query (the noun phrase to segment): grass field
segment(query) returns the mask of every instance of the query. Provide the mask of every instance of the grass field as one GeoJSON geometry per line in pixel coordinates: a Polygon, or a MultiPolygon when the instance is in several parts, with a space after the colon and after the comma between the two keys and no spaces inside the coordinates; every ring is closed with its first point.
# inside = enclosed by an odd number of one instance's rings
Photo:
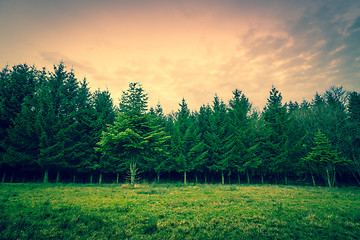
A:
{"type": "Polygon", "coordinates": [[[185,186],[174,184],[144,184],[132,186],[126,185],[71,185],[39,184],[0,184],[0,239],[178,239],[339,239],[360,239],[360,188],[322,188],[266,185],[193,185],[185,186]]]}

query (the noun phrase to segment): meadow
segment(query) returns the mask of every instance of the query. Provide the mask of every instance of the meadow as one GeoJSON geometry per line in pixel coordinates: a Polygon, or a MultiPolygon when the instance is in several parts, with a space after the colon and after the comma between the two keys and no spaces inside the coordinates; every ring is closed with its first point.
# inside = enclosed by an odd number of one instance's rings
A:
{"type": "Polygon", "coordinates": [[[360,239],[360,188],[339,188],[307,187],[272,185],[200,185],[162,184],[118,185],[34,184],[0,184],[0,239],[194,239],[360,239]]]}

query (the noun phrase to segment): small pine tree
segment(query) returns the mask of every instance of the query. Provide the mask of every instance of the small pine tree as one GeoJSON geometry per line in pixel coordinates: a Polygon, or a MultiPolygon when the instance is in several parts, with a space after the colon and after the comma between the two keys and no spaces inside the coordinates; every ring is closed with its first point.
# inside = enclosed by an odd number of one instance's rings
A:
{"type": "Polygon", "coordinates": [[[164,151],[163,147],[168,138],[162,128],[154,125],[150,114],[145,113],[147,106],[147,96],[142,89],[141,84],[135,83],[130,83],[127,91],[123,93],[120,104],[120,112],[118,112],[114,122],[114,124],[109,124],[106,130],[102,132],[101,140],[99,141],[97,150],[108,156],[110,167],[117,169],[129,169],[130,179],[131,184],[134,185],[136,181],[137,174],[139,173],[138,168],[146,166],[146,160],[154,158],[154,155],[164,151]]]}
{"type": "MultiPolygon", "coordinates": [[[[320,169],[327,183],[330,188],[334,186],[336,179],[336,166],[340,163],[345,161],[337,156],[340,154],[333,150],[331,144],[325,135],[319,130],[315,135],[314,142],[315,146],[312,147],[312,151],[308,154],[308,156],[302,159],[310,166],[310,171],[314,171],[316,169],[320,169]]],[[[310,173],[313,174],[313,172],[310,173]]]]}

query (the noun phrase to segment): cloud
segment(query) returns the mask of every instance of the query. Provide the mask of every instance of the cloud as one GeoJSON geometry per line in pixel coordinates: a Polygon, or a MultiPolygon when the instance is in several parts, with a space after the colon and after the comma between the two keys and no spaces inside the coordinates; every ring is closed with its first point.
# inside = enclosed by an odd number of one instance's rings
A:
{"type": "MultiPolygon", "coordinates": [[[[295,100],[300,102],[304,98],[311,99],[314,93],[324,91],[332,85],[343,85],[352,89],[359,89],[360,85],[353,80],[360,75],[356,67],[360,63],[354,59],[359,56],[357,44],[359,40],[359,20],[355,13],[348,13],[355,7],[331,2],[324,4],[320,1],[317,6],[313,4],[295,19],[288,20],[283,18],[278,21],[267,23],[263,28],[258,23],[238,37],[238,44],[225,50],[220,48],[214,48],[219,43],[200,39],[203,51],[207,58],[201,60],[194,56],[183,57],[175,56],[161,56],[156,63],[149,60],[133,62],[131,66],[125,66],[119,67],[117,74],[128,81],[142,81],[156,100],[166,99],[167,110],[176,110],[182,97],[186,99],[192,109],[197,109],[203,104],[210,103],[216,92],[225,102],[231,98],[232,92],[235,88],[241,89],[257,109],[261,109],[266,102],[271,85],[276,85],[283,93],[284,101],[295,100]]],[[[194,13],[186,17],[195,18],[200,15],[194,13]]]]}
{"type": "Polygon", "coordinates": [[[192,109],[198,109],[202,104],[211,103],[216,92],[225,102],[231,98],[232,92],[235,88],[242,90],[255,107],[261,108],[265,104],[272,84],[276,85],[284,96],[284,101],[310,99],[316,91],[321,92],[333,85],[341,85],[352,90],[360,90],[359,71],[360,57],[360,2],[356,0],[339,1],[335,0],[256,0],[252,1],[234,0],[199,0],[195,1],[177,0],[142,0],[138,1],[124,0],[120,1],[112,0],[97,1],[93,0],[55,1],[35,0],[30,3],[23,0],[16,4],[0,0],[0,26],[3,30],[3,36],[0,40],[1,61],[10,59],[11,63],[27,55],[35,63],[57,64],[62,60],[69,66],[74,68],[77,76],[86,76],[92,86],[102,88],[108,87],[113,94],[115,101],[127,87],[129,81],[140,81],[149,95],[149,105],[155,105],[159,100],[166,112],[178,109],[178,104],[183,96],[192,109]]]}
{"type": "Polygon", "coordinates": [[[45,51],[40,51],[39,54],[43,60],[44,60],[50,64],[57,64],[61,61],[62,61],[67,64],[66,65],[70,66],[74,69],[89,73],[90,74],[95,74],[96,70],[89,61],[77,61],[59,52],[45,51]]]}
{"type": "MultiPolygon", "coordinates": [[[[284,91],[286,95],[301,101],[300,97],[309,98],[316,91],[323,91],[333,85],[345,85],[351,89],[360,89],[360,82],[354,82],[359,76],[359,61],[355,61],[360,55],[359,51],[360,33],[359,7],[357,4],[339,3],[335,1],[330,1],[314,8],[308,9],[296,20],[286,21],[273,27],[273,31],[261,31],[255,28],[250,29],[247,33],[239,37],[238,51],[228,58],[217,70],[218,78],[236,79],[236,77],[245,79],[248,84],[247,88],[251,94],[255,96],[258,102],[259,95],[254,94],[254,88],[262,86],[261,90],[263,95],[265,94],[264,86],[274,84],[284,91]],[[348,13],[355,8],[359,10],[357,15],[348,13]]],[[[283,99],[289,101],[289,97],[283,99]]]]}

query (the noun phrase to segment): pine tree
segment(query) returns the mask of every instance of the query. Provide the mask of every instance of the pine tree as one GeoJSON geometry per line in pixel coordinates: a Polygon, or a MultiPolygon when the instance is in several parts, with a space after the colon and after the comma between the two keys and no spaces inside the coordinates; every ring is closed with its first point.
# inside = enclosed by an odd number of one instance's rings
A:
{"type": "Polygon", "coordinates": [[[347,136],[345,126],[346,126],[345,122],[347,117],[345,104],[348,96],[344,90],[340,87],[334,87],[334,86],[327,90],[325,94],[326,106],[326,133],[330,141],[339,153],[342,149],[344,149],[348,147],[343,145],[346,141],[347,136]]]}
{"type": "MultiPolygon", "coordinates": [[[[74,148],[78,143],[76,137],[76,124],[77,126],[76,112],[78,108],[77,104],[79,91],[79,83],[75,77],[73,72],[68,72],[62,62],[58,66],[54,66],[54,72],[50,74],[47,81],[43,82],[37,95],[39,111],[37,115],[36,124],[39,130],[39,148],[40,152],[37,161],[40,166],[44,169],[44,182],[48,182],[48,173],[50,168],[56,170],[58,174],[62,170],[76,169],[76,166],[79,161],[78,151],[74,152],[74,148]]],[[[56,178],[58,182],[59,177],[56,178]]]]}
{"type": "MultiPolygon", "coordinates": [[[[21,131],[20,121],[24,126],[28,125],[27,118],[23,114],[27,111],[24,106],[25,102],[29,103],[31,99],[32,99],[39,84],[39,73],[34,67],[30,67],[25,64],[19,64],[21,65],[16,65],[11,69],[5,67],[0,73],[0,166],[5,165],[14,167],[17,166],[31,165],[28,157],[22,154],[21,148],[19,145],[24,139],[20,136],[16,140],[16,131],[21,131]]],[[[31,151],[28,147],[26,151],[31,151]]]]}
{"type": "Polygon", "coordinates": [[[36,164],[36,160],[39,154],[39,135],[38,130],[35,126],[36,116],[37,113],[30,101],[26,98],[22,106],[22,110],[13,121],[13,123],[11,127],[7,129],[8,135],[8,145],[6,154],[4,156],[5,161],[14,165],[18,165],[24,170],[35,170],[36,164]]]}
{"type": "Polygon", "coordinates": [[[272,145],[270,141],[270,129],[268,128],[263,116],[259,116],[258,112],[254,112],[251,116],[250,121],[250,132],[248,136],[249,141],[249,145],[248,152],[249,156],[248,161],[246,161],[244,165],[245,169],[247,169],[246,174],[248,184],[250,183],[250,179],[249,172],[254,171],[258,173],[261,177],[262,183],[264,183],[264,176],[270,172],[269,168],[270,169],[272,145]]]}
{"type": "Polygon", "coordinates": [[[37,164],[44,170],[44,183],[48,182],[48,172],[51,167],[59,171],[67,166],[63,154],[63,137],[60,133],[60,129],[62,128],[60,120],[57,116],[54,103],[52,101],[52,97],[47,89],[44,85],[38,93],[39,103],[39,112],[36,117],[36,126],[39,130],[39,156],[37,160],[37,164]]]}
{"type": "Polygon", "coordinates": [[[208,133],[206,137],[209,145],[209,150],[210,164],[209,169],[216,172],[220,172],[222,179],[221,181],[224,185],[224,172],[232,170],[233,165],[229,158],[228,160],[225,155],[226,154],[226,150],[225,146],[228,127],[227,116],[227,111],[226,106],[222,100],[220,100],[218,96],[215,96],[213,101],[212,112],[210,116],[210,128],[208,133]]]}
{"type": "Polygon", "coordinates": [[[123,93],[120,104],[120,110],[117,114],[113,125],[108,125],[106,130],[102,134],[101,140],[99,141],[97,149],[105,155],[111,160],[110,164],[114,168],[119,169],[129,169],[130,181],[132,185],[135,184],[137,175],[139,172],[139,167],[146,167],[146,160],[152,158],[157,154],[164,151],[163,146],[167,139],[168,138],[163,130],[152,124],[150,114],[145,113],[147,106],[147,97],[142,88],[141,84],[137,83],[130,83],[127,91],[123,93]]]}
{"type": "MultiPolygon", "coordinates": [[[[249,149],[250,147],[250,126],[249,121],[248,114],[251,108],[251,105],[248,100],[245,96],[240,90],[236,89],[233,93],[233,98],[229,102],[228,119],[229,127],[228,125],[229,130],[225,145],[226,151],[224,161],[231,163],[231,169],[236,169],[238,173],[238,179],[240,179],[240,172],[246,171],[247,172],[250,170],[246,164],[250,159],[249,149]]],[[[228,171],[231,173],[231,170],[228,171]]]]}
{"type": "MultiPolygon", "coordinates": [[[[106,126],[109,124],[113,124],[115,119],[115,107],[112,99],[109,90],[101,91],[97,89],[92,96],[92,104],[94,108],[95,114],[95,119],[92,123],[93,134],[92,139],[92,143],[94,150],[97,146],[98,141],[99,142],[101,138],[102,132],[106,130],[106,126]]],[[[88,160],[84,162],[84,168],[90,172],[90,181],[92,184],[93,173],[100,172],[99,182],[101,182],[102,177],[102,173],[107,171],[119,173],[118,171],[113,171],[109,165],[109,158],[97,151],[95,151],[96,156],[94,159],[88,160]]],[[[118,176],[117,181],[118,183],[118,176]]]]}
{"type": "Polygon", "coordinates": [[[347,127],[346,126],[348,139],[347,139],[349,151],[345,151],[348,153],[347,157],[352,160],[350,166],[351,166],[350,170],[353,175],[357,181],[360,186],[360,94],[356,92],[352,92],[349,97],[347,127]]]}
{"type": "Polygon", "coordinates": [[[171,154],[174,161],[174,169],[179,172],[183,173],[184,184],[187,184],[187,173],[192,170],[191,160],[189,156],[190,150],[194,144],[192,140],[194,136],[193,132],[191,132],[190,125],[192,125],[192,130],[194,126],[190,123],[192,122],[189,109],[188,108],[185,99],[182,99],[182,102],[179,104],[180,108],[177,113],[177,117],[175,122],[174,127],[171,144],[171,154]]]}
{"type": "MultiPolygon", "coordinates": [[[[190,122],[189,126],[186,131],[184,136],[183,137],[185,148],[187,167],[187,171],[189,172],[196,171],[196,175],[197,174],[197,170],[196,169],[201,163],[202,162],[198,162],[200,153],[198,148],[200,143],[199,140],[198,131],[196,123],[196,119],[195,115],[192,114],[190,117],[190,122]]],[[[196,181],[197,183],[197,178],[196,181]]]]}
{"type": "Polygon", "coordinates": [[[147,110],[147,102],[148,98],[146,93],[144,91],[141,84],[137,82],[133,82],[135,83],[129,83],[129,88],[127,91],[123,91],[120,101],[119,105],[120,107],[120,111],[129,114],[135,114],[139,115],[144,114],[147,110]]]}
{"type": "Polygon", "coordinates": [[[334,186],[336,179],[336,166],[341,163],[346,161],[338,157],[339,153],[333,149],[330,142],[325,135],[319,130],[315,135],[314,142],[315,146],[313,147],[311,152],[303,160],[309,164],[310,171],[313,171],[319,169],[321,170],[325,180],[330,188],[334,186]]]}
{"type": "Polygon", "coordinates": [[[72,145],[69,146],[68,149],[67,159],[72,160],[68,162],[70,168],[74,174],[74,181],[76,172],[91,172],[95,168],[94,164],[97,158],[94,147],[96,146],[96,141],[95,137],[97,129],[94,125],[94,121],[95,123],[97,118],[95,109],[93,105],[92,96],[89,88],[86,79],[83,79],[80,83],[77,92],[75,101],[76,107],[74,111],[70,115],[74,122],[72,130],[72,135],[71,139],[72,145]]]}
{"type": "Polygon", "coordinates": [[[291,165],[291,167],[296,175],[299,177],[306,172],[302,169],[304,169],[301,159],[306,155],[309,150],[308,143],[311,147],[313,131],[309,128],[308,117],[310,112],[309,105],[305,100],[301,105],[295,104],[297,107],[291,108],[291,104],[288,104],[289,120],[290,126],[288,135],[289,135],[287,143],[286,141],[287,157],[288,161],[291,165]]]}
{"type": "Polygon", "coordinates": [[[204,174],[204,182],[207,183],[207,173],[211,166],[210,161],[210,144],[208,136],[210,131],[210,119],[212,111],[210,105],[201,105],[199,112],[196,116],[197,124],[197,144],[192,150],[196,155],[196,166],[194,167],[196,170],[196,174],[199,172],[204,174]]]}
{"type": "Polygon", "coordinates": [[[118,112],[113,125],[108,125],[107,129],[102,134],[101,140],[98,144],[98,150],[109,157],[111,161],[110,166],[114,169],[121,171],[122,170],[129,169],[130,179],[131,185],[135,184],[137,175],[139,172],[139,167],[143,169],[147,165],[146,160],[164,151],[163,145],[166,141],[168,137],[166,136],[165,132],[158,128],[151,125],[151,120],[149,114],[137,115],[133,115],[131,116],[122,112],[118,112]]]}
{"type": "Polygon", "coordinates": [[[289,116],[287,112],[286,106],[282,106],[282,96],[280,92],[273,86],[270,92],[270,96],[267,101],[267,104],[265,108],[263,113],[266,124],[269,131],[269,140],[266,145],[269,154],[268,158],[270,163],[270,168],[275,174],[275,178],[277,174],[284,174],[285,180],[285,184],[287,184],[287,172],[292,170],[291,162],[289,162],[287,145],[288,147],[288,140],[290,125],[289,116]]]}
{"type": "Polygon", "coordinates": [[[307,151],[311,151],[313,144],[314,133],[315,133],[319,130],[326,135],[334,149],[341,153],[343,157],[350,157],[343,154],[349,151],[342,151],[342,149],[346,149],[350,146],[346,146],[348,135],[346,131],[346,122],[347,118],[345,105],[347,93],[340,88],[332,87],[323,94],[316,93],[309,109],[302,109],[303,116],[296,119],[301,119],[305,124],[305,130],[307,134],[304,139],[304,144],[307,151]]]}
{"type": "Polygon", "coordinates": [[[149,115],[151,122],[151,124],[156,131],[161,132],[165,135],[167,136],[167,138],[165,142],[164,142],[162,146],[163,150],[152,156],[147,158],[147,164],[146,168],[151,171],[155,171],[157,175],[157,180],[158,184],[160,181],[160,177],[161,173],[166,171],[168,162],[167,161],[169,157],[170,150],[169,147],[171,143],[171,139],[168,133],[166,132],[165,127],[166,123],[166,119],[163,113],[163,110],[159,102],[154,110],[154,108],[150,109],[149,115]]]}

